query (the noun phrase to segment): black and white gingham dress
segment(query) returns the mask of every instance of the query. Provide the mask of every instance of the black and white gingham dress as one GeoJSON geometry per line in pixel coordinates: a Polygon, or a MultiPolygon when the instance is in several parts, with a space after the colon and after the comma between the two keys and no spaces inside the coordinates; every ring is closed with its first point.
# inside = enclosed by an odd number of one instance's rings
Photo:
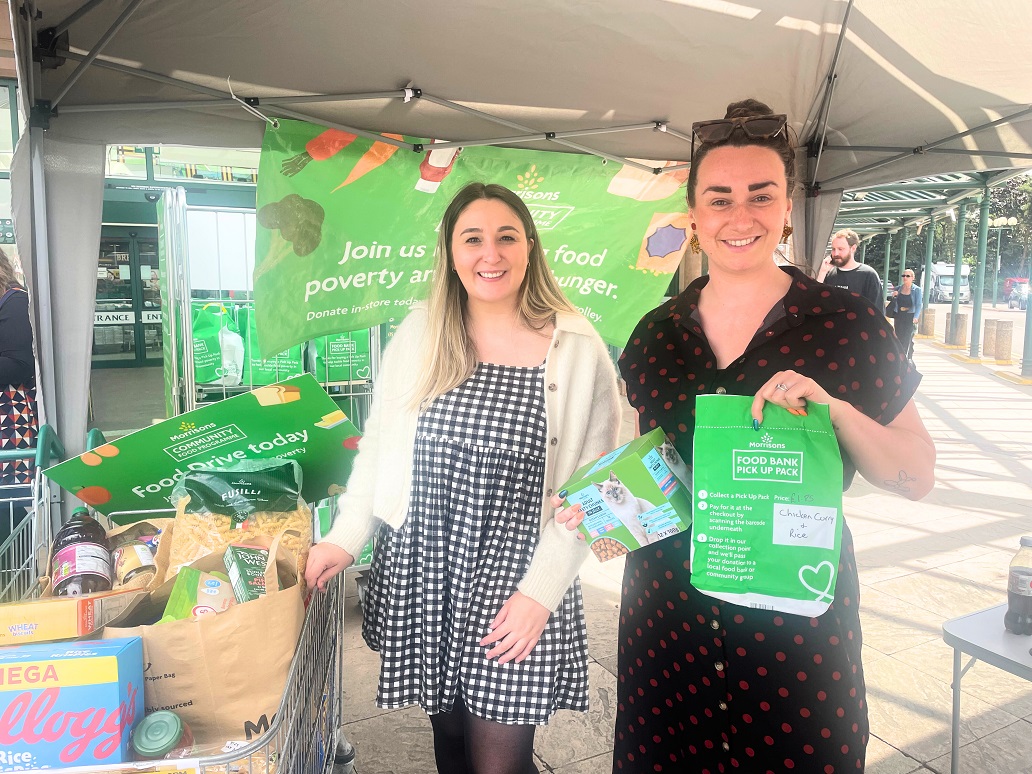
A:
{"type": "Polygon", "coordinates": [[[482,363],[467,381],[435,401],[418,419],[412,490],[407,521],[396,531],[385,524],[378,533],[365,606],[363,635],[368,645],[382,654],[377,706],[392,709],[418,704],[429,714],[451,711],[459,695],[472,714],[491,721],[510,724],[544,724],[558,709],[587,710],[587,641],[579,579],[570,587],[529,657],[519,664],[484,657],[489,648],[478,644],[496,614],[523,578],[539,537],[547,433],[543,392],[544,366],[527,368],[482,363]]]}

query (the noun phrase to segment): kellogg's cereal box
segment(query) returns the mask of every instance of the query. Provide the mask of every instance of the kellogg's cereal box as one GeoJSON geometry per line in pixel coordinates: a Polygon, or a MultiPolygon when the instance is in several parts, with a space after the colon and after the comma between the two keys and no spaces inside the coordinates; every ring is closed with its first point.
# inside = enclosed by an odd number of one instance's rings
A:
{"type": "Polygon", "coordinates": [[[142,640],[136,637],[103,641],[27,645],[0,649],[0,772],[119,763],[130,761],[129,733],[144,713],[142,640]]]}

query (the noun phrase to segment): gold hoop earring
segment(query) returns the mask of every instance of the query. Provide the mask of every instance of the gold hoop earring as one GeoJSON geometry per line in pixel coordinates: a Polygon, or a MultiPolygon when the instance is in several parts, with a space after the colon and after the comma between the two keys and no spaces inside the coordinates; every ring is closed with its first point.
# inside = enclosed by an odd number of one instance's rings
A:
{"type": "Polygon", "coordinates": [[[702,250],[697,234],[693,232],[692,236],[689,241],[690,248],[694,254],[700,254],[702,250]]]}
{"type": "Polygon", "coordinates": [[[786,242],[793,232],[793,228],[789,225],[787,223],[784,227],[781,239],[782,243],[786,242]]]}

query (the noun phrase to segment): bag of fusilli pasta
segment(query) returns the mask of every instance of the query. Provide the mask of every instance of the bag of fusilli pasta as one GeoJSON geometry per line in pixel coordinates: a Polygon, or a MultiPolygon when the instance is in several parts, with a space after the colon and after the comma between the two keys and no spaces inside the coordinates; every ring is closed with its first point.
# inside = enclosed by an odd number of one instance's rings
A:
{"type": "Polygon", "coordinates": [[[282,535],[281,545],[289,550],[296,560],[299,578],[303,578],[305,564],[312,541],[312,513],[300,495],[302,476],[301,467],[292,460],[273,459],[269,460],[243,460],[233,465],[218,469],[191,471],[178,481],[172,493],[177,513],[172,535],[166,579],[178,573],[179,568],[209,554],[223,551],[230,543],[240,543],[259,535],[274,537],[282,535]]]}

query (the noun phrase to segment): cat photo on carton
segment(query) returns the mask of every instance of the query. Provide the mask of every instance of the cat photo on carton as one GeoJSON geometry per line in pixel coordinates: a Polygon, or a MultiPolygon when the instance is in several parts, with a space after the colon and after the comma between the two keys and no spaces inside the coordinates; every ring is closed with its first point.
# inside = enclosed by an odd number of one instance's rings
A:
{"type": "Polygon", "coordinates": [[[631,534],[640,545],[646,545],[655,539],[646,532],[641,520],[641,515],[654,509],[655,505],[648,501],[634,496],[626,486],[616,477],[615,473],[610,472],[610,477],[606,481],[593,484],[601,493],[603,501],[615,517],[629,530],[631,534]]]}
{"type": "Polygon", "coordinates": [[[691,523],[690,472],[672,444],[667,440],[661,428],[657,428],[646,435],[636,439],[576,471],[563,488],[567,491],[566,505],[581,504],[585,519],[579,527],[599,561],[605,561],[688,529],[691,523]]]}

